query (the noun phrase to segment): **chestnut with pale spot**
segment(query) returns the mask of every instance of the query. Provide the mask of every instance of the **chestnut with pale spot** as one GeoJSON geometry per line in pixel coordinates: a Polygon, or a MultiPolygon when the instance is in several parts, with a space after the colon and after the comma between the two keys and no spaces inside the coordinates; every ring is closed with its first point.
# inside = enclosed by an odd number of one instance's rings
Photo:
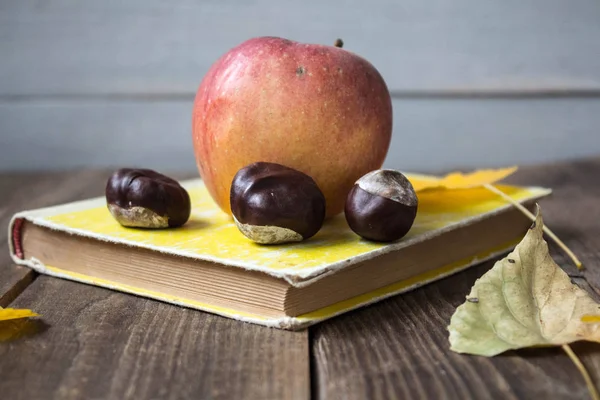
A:
{"type": "Polygon", "coordinates": [[[321,229],[325,216],[326,208],[325,197],[313,179],[304,173],[280,164],[264,162],[255,162],[239,170],[233,178],[230,193],[231,212],[237,227],[245,236],[259,244],[278,244],[305,240],[315,235],[321,229]]]}
{"type": "Polygon", "coordinates": [[[345,205],[345,216],[349,226],[355,233],[364,238],[372,241],[389,242],[397,240],[405,236],[412,226],[416,217],[418,205],[418,198],[409,180],[400,172],[393,170],[380,169],[368,173],[359,179],[348,194],[345,205]]]}
{"type": "Polygon", "coordinates": [[[185,224],[189,218],[191,211],[191,204],[188,192],[175,180],[150,169],[144,169],[123,168],[114,172],[108,180],[105,191],[107,206],[112,216],[122,225],[127,227],[156,229],[161,228],[177,227],[185,224]]]}

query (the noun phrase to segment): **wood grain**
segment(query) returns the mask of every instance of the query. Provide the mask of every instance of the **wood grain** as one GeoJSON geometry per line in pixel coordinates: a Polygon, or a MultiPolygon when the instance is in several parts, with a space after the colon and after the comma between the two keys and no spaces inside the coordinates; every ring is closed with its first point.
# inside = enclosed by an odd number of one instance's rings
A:
{"type": "Polygon", "coordinates": [[[10,264],[4,264],[4,267],[0,267],[0,307],[6,307],[21,293],[33,282],[37,275],[34,271],[28,268],[10,264]]]}
{"type": "Polygon", "coordinates": [[[600,151],[596,136],[599,123],[600,63],[600,1],[535,0],[503,1],[388,0],[327,2],[317,0],[277,2],[266,0],[193,1],[185,0],[172,4],[159,0],[132,0],[126,3],[84,1],[74,6],[70,0],[14,1],[0,1],[0,126],[5,145],[0,146],[0,169],[34,169],[114,166],[130,162],[156,168],[194,168],[194,159],[190,150],[191,110],[195,91],[211,65],[226,51],[253,36],[276,35],[305,42],[329,44],[342,36],[346,49],[367,58],[381,73],[396,99],[394,120],[395,130],[387,167],[423,171],[459,166],[470,167],[557,160],[567,157],[589,156],[600,151]],[[565,96],[559,101],[480,101],[501,96],[526,97],[565,96]]]}
{"type": "MultiPolygon", "coordinates": [[[[490,398],[519,399],[523,398],[588,399],[589,395],[583,380],[567,356],[558,349],[534,349],[511,352],[492,358],[459,355],[449,350],[447,326],[456,307],[462,303],[474,281],[492,266],[492,261],[472,269],[414,291],[321,324],[312,329],[312,358],[317,398],[338,399],[432,398],[441,399],[490,398]]],[[[583,260],[587,268],[582,276],[597,290],[600,286],[600,258],[597,221],[600,214],[600,190],[595,186],[600,172],[600,159],[523,169],[510,181],[553,187],[554,197],[541,201],[545,221],[583,260]]],[[[600,348],[593,344],[577,344],[572,347],[584,361],[597,385],[600,384],[600,348]]],[[[552,255],[570,274],[578,275],[577,271],[559,251],[552,245],[552,255]]]]}
{"type": "Polygon", "coordinates": [[[517,2],[420,0],[395,1],[389,0],[326,2],[316,0],[276,2],[260,0],[201,1],[186,0],[171,4],[158,0],[119,2],[82,2],[74,6],[67,0],[45,0],[42,7],[34,0],[0,2],[0,54],[4,55],[0,68],[0,94],[97,93],[193,93],[211,64],[227,50],[253,36],[275,35],[306,42],[332,44],[337,37],[344,38],[344,47],[368,59],[381,71],[391,89],[414,90],[547,87],[586,88],[600,86],[600,24],[600,4],[594,0],[567,2],[559,0],[522,0],[517,2]]]}
{"type": "MultiPolygon", "coordinates": [[[[405,171],[428,172],[457,167],[474,168],[545,163],[572,157],[592,156],[600,153],[600,143],[597,138],[600,121],[600,98],[572,99],[556,99],[514,100],[508,99],[412,100],[394,99],[393,104],[394,133],[384,166],[405,171]]],[[[133,165],[159,169],[177,169],[192,171],[196,169],[191,140],[191,114],[192,98],[188,101],[82,101],[17,103],[0,103],[0,117],[2,132],[9,146],[0,147],[0,170],[9,168],[30,170],[50,168],[104,168],[108,166],[133,165]],[[44,132],[44,139],[40,141],[40,132],[44,132]]]]}
{"type": "Polygon", "coordinates": [[[30,269],[13,265],[9,255],[7,242],[8,238],[8,224],[13,214],[19,211],[58,204],[66,201],[82,199],[88,196],[101,194],[103,190],[102,182],[106,180],[107,172],[94,171],[96,172],[84,171],[85,172],[57,173],[0,173],[0,192],[3,196],[0,200],[0,243],[3,247],[0,253],[0,306],[6,306],[35,279],[35,273],[30,269]]]}
{"type": "MultiPolygon", "coordinates": [[[[571,249],[581,260],[586,267],[582,273],[595,289],[600,289],[600,223],[600,176],[600,158],[592,158],[565,163],[550,164],[533,168],[524,168],[512,177],[508,178],[507,182],[519,184],[533,184],[553,188],[553,193],[550,199],[542,203],[545,222],[571,249]]],[[[578,274],[569,258],[554,245],[549,243],[553,251],[554,259],[571,274],[578,274]]]]}
{"type": "MultiPolygon", "coordinates": [[[[390,398],[481,399],[495,398],[510,399],[534,398],[571,399],[587,399],[589,395],[582,379],[570,361],[559,349],[529,350],[510,352],[492,359],[455,354],[449,350],[446,327],[455,308],[462,303],[473,282],[493,265],[488,263],[477,268],[402,296],[319,325],[313,331],[313,351],[318,399],[385,399],[390,398]]],[[[600,381],[598,370],[600,354],[597,346],[574,346],[575,351],[582,356],[596,381],[600,381]]]]}
{"type": "Polygon", "coordinates": [[[39,398],[78,399],[307,399],[310,394],[308,333],[276,330],[86,285],[41,276],[11,305],[37,310],[43,317],[44,327],[38,332],[0,346],[0,393],[7,399],[35,399],[39,398]]]}

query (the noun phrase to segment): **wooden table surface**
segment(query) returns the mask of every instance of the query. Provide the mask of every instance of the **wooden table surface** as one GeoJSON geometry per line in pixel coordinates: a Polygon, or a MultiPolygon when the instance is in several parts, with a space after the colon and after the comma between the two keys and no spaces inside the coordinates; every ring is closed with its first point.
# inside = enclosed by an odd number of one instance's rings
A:
{"type": "MultiPolygon", "coordinates": [[[[447,399],[588,399],[589,395],[583,380],[566,355],[559,349],[535,349],[511,352],[492,358],[458,355],[449,350],[446,327],[454,310],[464,299],[474,281],[493,265],[489,262],[416,290],[333,319],[301,332],[275,330],[104,289],[35,274],[11,263],[6,246],[8,221],[14,212],[103,194],[108,170],[52,173],[0,173],[0,240],[6,248],[0,252],[0,305],[33,309],[42,315],[20,339],[0,343],[0,399],[268,399],[371,399],[410,398],[447,399]]],[[[554,188],[553,197],[541,201],[546,222],[584,262],[586,270],[580,275],[565,256],[551,244],[552,256],[578,283],[595,295],[600,291],[600,158],[557,164],[521,168],[509,181],[513,183],[539,185],[554,188]]],[[[580,343],[572,346],[588,368],[596,385],[600,385],[600,345],[580,343]]]]}

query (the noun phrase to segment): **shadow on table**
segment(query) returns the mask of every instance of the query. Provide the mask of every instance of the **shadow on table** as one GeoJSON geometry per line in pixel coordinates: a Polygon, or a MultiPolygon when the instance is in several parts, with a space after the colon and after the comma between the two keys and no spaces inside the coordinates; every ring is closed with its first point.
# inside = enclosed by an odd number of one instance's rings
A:
{"type": "Polygon", "coordinates": [[[18,339],[31,337],[42,333],[49,329],[50,325],[40,319],[15,319],[17,320],[0,321],[0,342],[4,342],[18,340],[18,339]]]}

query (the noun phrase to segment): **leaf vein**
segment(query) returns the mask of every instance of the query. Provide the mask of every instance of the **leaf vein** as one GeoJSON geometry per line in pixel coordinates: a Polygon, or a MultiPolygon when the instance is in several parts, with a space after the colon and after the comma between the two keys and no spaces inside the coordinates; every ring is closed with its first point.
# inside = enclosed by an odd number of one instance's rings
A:
{"type": "Polygon", "coordinates": [[[532,329],[526,325],[519,319],[511,307],[504,289],[505,288],[504,281],[501,290],[506,307],[509,311],[515,321],[528,330],[532,329]]]}
{"type": "MultiPolygon", "coordinates": [[[[556,276],[558,266],[554,266],[556,267],[552,269],[552,276],[550,280],[549,288],[547,291],[547,295],[544,301],[543,305],[540,306],[538,310],[538,321],[540,328],[540,333],[542,337],[548,341],[550,341],[550,339],[545,336],[543,327],[542,323],[542,319],[541,315],[543,310],[547,305],[551,296],[551,286],[556,276]]],[[[544,262],[548,261],[545,256],[544,262]]],[[[547,257],[551,258],[548,252],[547,257]]]]}
{"type": "MultiPolygon", "coordinates": [[[[504,338],[504,337],[500,336],[494,325],[487,319],[485,315],[482,311],[480,306],[476,306],[477,309],[482,318],[485,322],[490,328],[496,337],[507,344],[511,346],[516,346],[517,344],[511,342],[504,338]]],[[[492,286],[500,289],[501,288],[491,283],[487,283],[488,284],[492,286]]],[[[486,283],[482,283],[482,285],[485,285],[486,283]]]]}
{"type": "MultiPolygon", "coordinates": [[[[534,309],[536,316],[533,320],[538,329],[538,334],[540,338],[547,340],[543,334],[540,315],[541,311],[541,308],[537,298],[535,295],[536,277],[535,268],[533,268],[531,272],[531,284],[529,288],[526,288],[535,306],[534,309]]],[[[523,276],[523,271],[524,265],[522,261],[521,252],[521,247],[517,246],[519,254],[521,269],[521,276],[523,276]]]]}

